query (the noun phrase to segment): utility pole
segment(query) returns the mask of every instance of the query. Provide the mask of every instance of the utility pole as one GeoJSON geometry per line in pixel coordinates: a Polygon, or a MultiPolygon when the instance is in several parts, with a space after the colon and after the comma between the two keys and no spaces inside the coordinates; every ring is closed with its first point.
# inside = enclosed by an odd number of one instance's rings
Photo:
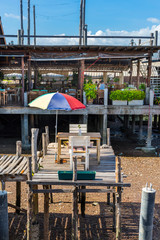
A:
{"type": "Polygon", "coordinates": [[[33,5],[33,15],[34,29],[34,45],[36,45],[36,24],[35,11],[35,5],[33,5]]]}
{"type": "Polygon", "coordinates": [[[25,44],[24,43],[24,39],[23,36],[24,32],[23,27],[23,5],[22,0],[20,0],[20,9],[21,23],[21,45],[25,44]]]}
{"type": "Polygon", "coordinates": [[[28,30],[27,28],[28,32],[28,45],[30,45],[30,0],[28,0],[28,30]]]}
{"type": "Polygon", "coordinates": [[[82,22],[83,36],[83,45],[85,45],[85,41],[84,37],[86,34],[85,29],[86,31],[85,20],[85,12],[86,4],[86,0],[83,0],[83,12],[82,10],[83,13],[82,22]]]}
{"type": "Polygon", "coordinates": [[[79,30],[79,34],[80,38],[79,39],[79,45],[82,45],[82,12],[83,0],[81,0],[80,9],[80,21],[79,30]]]}

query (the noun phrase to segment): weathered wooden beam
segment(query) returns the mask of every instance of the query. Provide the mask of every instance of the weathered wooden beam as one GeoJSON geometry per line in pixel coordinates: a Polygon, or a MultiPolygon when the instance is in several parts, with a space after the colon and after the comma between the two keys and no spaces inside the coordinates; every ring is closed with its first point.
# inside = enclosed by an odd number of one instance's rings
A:
{"type": "MultiPolygon", "coordinates": [[[[16,182],[16,207],[17,205],[16,213],[19,214],[20,214],[20,209],[19,211],[21,204],[21,182],[16,182]]],[[[20,141],[16,141],[16,154],[19,158],[21,156],[22,150],[22,142],[20,141]]]]}
{"type": "Polygon", "coordinates": [[[28,211],[26,209],[22,208],[21,208],[10,203],[8,203],[8,206],[15,209],[20,211],[21,212],[26,213],[28,211]]]}
{"type": "Polygon", "coordinates": [[[115,206],[116,202],[115,201],[115,193],[113,193],[113,232],[117,231],[116,230],[116,219],[115,206]]]}
{"type": "MultiPolygon", "coordinates": [[[[32,187],[29,183],[28,185],[28,199],[27,214],[27,240],[32,240],[32,224],[33,208],[33,196],[32,187]]],[[[28,179],[31,180],[32,180],[32,173],[31,158],[28,158],[28,179]]]]}
{"type": "Polygon", "coordinates": [[[21,156],[22,152],[22,142],[20,141],[16,141],[16,154],[18,157],[21,156]]]}
{"type": "Polygon", "coordinates": [[[72,240],[78,240],[78,205],[77,192],[78,188],[76,186],[75,189],[73,192],[72,208],[72,238],[71,236],[72,240]]]}
{"type": "Polygon", "coordinates": [[[21,206],[21,182],[16,182],[16,207],[17,205],[16,213],[19,214],[20,214],[20,210],[19,210],[21,206]]]}
{"type": "Polygon", "coordinates": [[[81,187],[82,188],[77,190],[82,190],[81,193],[81,213],[82,217],[85,217],[85,207],[86,193],[85,195],[86,191],[85,192],[86,188],[85,186],[81,186],[81,187]]]}
{"type": "Polygon", "coordinates": [[[42,145],[43,155],[45,156],[47,154],[47,150],[46,139],[46,133],[42,133],[42,145]]]}
{"type": "MultiPolygon", "coordinates": [[[[49,238],[49,193],[45,193],[44,196],[44,240],[48,240],[49,238]]],[[[45,184],[44,189],[49,189],[49,187],[50,186],[46,185],[45,184]]]]}
{"type": "Polygon", "coordinates": [[[73,181],[72,179],[73,182],[77,181],[77,157],[75,157],[77,156],[73,157],[73,181]]]}
{"type": "Polygon", "coordinates": [[[36,180],[30,181],[28,179],[27,183],[33,185],[69,185],[78,186],[76,187],[81,186],[103,186],[118,187],[118,186],[121,187],[129,187],[132,185],[129,183],[125,183],[121,182],[117,183],[109,182],[92,181],[92,182],[90,181],[84,182],[84,179],[83,181],[79,181],[79,180],[75,182],[71,181],[67,181],[67,179],[64,183],[64,181],[41,181],[43,180],[35,181],[36,180]]]}
{"type": "Polygon", "coordinates": [[[5,182],[14,182],[18,181],[16,182],[20,181],[18,182],[25,181],[27,180],[27,175],[25,174],[18,174],[20,175],[16,174],[18,175],[14,174],[16,175],[12,174],[6,175],[8,174],[4,175],[0,175],[0,180],[3,180],[5,182]]]}
{"type": "Polygon", "coordinates": [[[45,126],[46,139],[46,143],[48,147],[50,141],[49,140],[49,127],[47,126],[45,126]]]}
{"type": "Polygon", "coordinates": [[[37,128],[32,128],[31,131],[32,136],[31,137],[31,146],[32,160],[33,168],[33,172],[36,173],[38,172],[38,168],[37,155],[37,140],[39,129],[37,128]]]}
{"type": "MultiPolygon", "coordinates": [[[[107,205],[110,205],[110,192],[107,192],[107,205]]],[[[106,190],[110,190],[110,187],[106,187],[109,188],[106,190]]]]}
{"type": "Polygon", "coordinates": [[[107,128],[107,145],[110,146],[111,145],[110,140],[110,128],[107,128]]]}

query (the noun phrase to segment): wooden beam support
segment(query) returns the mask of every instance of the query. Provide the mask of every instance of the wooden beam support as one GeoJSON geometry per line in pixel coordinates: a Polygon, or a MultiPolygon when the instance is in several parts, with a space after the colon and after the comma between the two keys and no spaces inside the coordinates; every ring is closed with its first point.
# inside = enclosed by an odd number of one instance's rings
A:
{"type": "MultiPolygon", "coordinates": [[[[49,193],[45,193],[44,196],[44,240],[48,240],[49,238],[49,193]]],[[[45,184],[44,189],[49,189],[49,187],[50,186],[46,185],[45,184]]]]}
{"type": "Polygon", "coordinates": [[[75,189],[73,192],[72,208],[72,235],[71,239],[74,240],[78,240],[78,203],[77,192],[78,188],[76,186],[75,189]]]}
{"type": "Polygon", "coordinates": [[[84,79],[84,60],[80,60],[79,62],[78,75],[78,89],[81,90],[81,102],[82,100],[83,89],[84,79]]]}
{"type": "MultiPolygon", "coordinates": [[[[28,185],[28,199],[27,214],[27,240],[32,240],[32,224],[33,208],[33,196],[32,187],[29,183],[28,185]]],[[[32,171],[31,158],[28,158],[28,180],[32,180],[32,171]]]]}
{"type": "Polygon", "coordinates": [[[151,71],[152,67],[152,54],[151,52],[148,58],[148,62],[147,73],[147,87],[150,87],[151,71]]]}
{"type": "MultiPolygon", "coordinates": [[[[84,192],[81,192],[81,213],[82,217],[85,217],[85,203],[86,197],[86,193],[84,192]]],[[[86,190],[86,187],[85,186],[81,186],[81,190],[85,190],[84,191],[86,190]]]]}
{"type": "MultiPolygon", "coordinates": [[[[110,192],[108,192],[107,195],[107,205],[110,205],[110,192]]],[[[111,189],[109,188],[111,187],[107,187],[107,190],[111,189]]]]}
{"type": "Polygon", "coordinates": [[[19,210],[21,206],[21,182],[16,182],[16,208],[17,206],[16,213],[19,214],[20,214],[20,210],[19,210]]]}
{"type": "Polygon", "coordinates": [[[138,58],[137,63],[137,90],[139,88],[140,82],[140,60],[138,58]]]}

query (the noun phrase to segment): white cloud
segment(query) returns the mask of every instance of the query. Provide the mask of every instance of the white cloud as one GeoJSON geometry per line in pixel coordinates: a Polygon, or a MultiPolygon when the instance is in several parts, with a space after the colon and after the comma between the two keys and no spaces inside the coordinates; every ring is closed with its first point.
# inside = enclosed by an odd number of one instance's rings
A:
{"type": "Polygon", "coordinates": [[[160,23],[160,20],[156,18],[150,17],[151,18],[147,18],[147,21],[154,23],[160,23]]]}
{"type": "MultiPolygon", "coordinates": [[[[118,31],[114,31],[110,29],[106,29],[105,31],[99,30],[95,33],[92,33],[92,31],[88,31],[88,36],[96,35],[97,36],[150,36],[150,34],[155,32],[156,30],[160,32],[160,25],[154,25],[150,28],[151,27],[142,28],[138,30],[129,31],[123,30],[118,31]]],[[[118,38],[120,39],[110,38],[106,39],[90,38],[92,39],[88,39],[88,45],[130,45],[130,40],[132,39],[126,39],[118,38]]],[[[44,39],[40,38],[42,39],[37,39],[37,44],[40,45],[76,45],[79,43],[79,39],[70,38],[64,39],[59,39],[53,38],[55,39],[49,38],[44,39]]],[[[150,45],[149,39],[142,39],[142,45],[150,45]]],[[[138,39],[135,39],[135,44],[138,44],[138,39]]],[[[61,35],[65,36],[65,34],[61,34],[61,35]]]]}
{"type": "MultiPolygon", "coordinates": [[[[5,17],[19,20],[20,18],[20,16],[10,13],[9,14],[7,13],[4,14],[5,17]]],[[[26,20],[26,17],[23,16],[23,19],[26,20]]]]}

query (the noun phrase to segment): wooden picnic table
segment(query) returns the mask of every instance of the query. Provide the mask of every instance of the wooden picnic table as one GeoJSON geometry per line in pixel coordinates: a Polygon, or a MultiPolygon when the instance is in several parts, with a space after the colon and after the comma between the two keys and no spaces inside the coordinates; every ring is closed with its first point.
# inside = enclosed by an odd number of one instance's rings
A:
{"type": "MultiPolygon", "coordinates": [[[[99,132],[88,132],[86,133],[82,133],[81,136],[89,136],[91,141],[94,140],[96,141],[97,151],[97,160],[99,165],[100,163],[100,142],[101,136],[99,132]]],[[[62,140],[69,140],[69,136],[78,136],[78,134],[76,133],[63,132],[59,132],[57,135],[58,145],[58,153],[57,160],[59,164],[60,162],[61,148],[61,144],[62,140]]]]}

